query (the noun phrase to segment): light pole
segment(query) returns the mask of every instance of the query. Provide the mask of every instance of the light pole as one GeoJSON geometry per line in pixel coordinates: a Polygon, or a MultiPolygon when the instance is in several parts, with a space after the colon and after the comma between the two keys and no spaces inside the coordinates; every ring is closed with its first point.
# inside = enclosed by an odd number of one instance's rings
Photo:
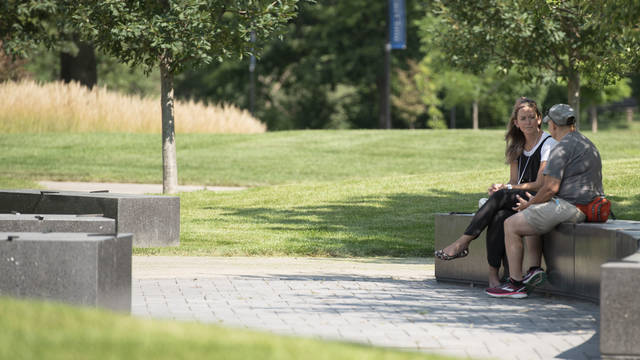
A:
{"type": "Polygon", "coordinates": [[[390,93],[391,83],[390,85],[391,77],[390,73],[391,51],[391,44],[387,41],[385,44],[385,77],[384,81],[385,85],[385,99],[384,104],[385,108],[384,115],[385,118],[384,125],[386,129],[391,129],[391,107],[390,100],[391,102],[390,93]]]}
{"type": "Polygon", "coordinates": [[[386,129],[391,129],[391,98],[390,93],[391,83],[391,50],[396,49],[406,49],[406,17],[405,0],[389,0],[388,7],[388,12],[389,16],[387,34],[387,41],[385,44],[385,99],[384,103],[385,109],[385,125],[386,129]]]}

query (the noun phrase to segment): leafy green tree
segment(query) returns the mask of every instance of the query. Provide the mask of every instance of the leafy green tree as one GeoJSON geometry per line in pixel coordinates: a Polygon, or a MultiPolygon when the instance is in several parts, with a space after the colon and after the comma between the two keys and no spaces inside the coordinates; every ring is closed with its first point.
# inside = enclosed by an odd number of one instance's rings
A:
{"type": "MultiPolygon", "coordinates": [[[[300,3],[299,15],[287,27],[284,41],[257,38],[258,42],[264,42],[264,50],[257,63],[256,70],[256,90],[257,94],[256,115],[267,123],[270,130],[298,128],[324,128],[328,127],[373,128],[379,127],[384,108],[384,49],[387,27],[387,1],[352,0],[348,1],[326,0],[313,3],[300,3]]],[[[187,71],[178,80],[178,89],[191,88],[190,95],[201,100],[233,102],[241,106],[248,107],[249,61],[211,65],[204,70],[187,71]],[[221,82],[224,86],[211,86],[221,82]]],[[[418,61],[422,58],[415,22],[419,14],[412,10],[417,0],[407,0],[407,50],[392,51],[392,69],[407,69],[407,59],[418,61]]],[[[403,122],[394,118],[394,126],[404,126],[403,122]]],[[[397,114],[395,107],[391,113],[397,114]]]]}
{"type": "Polygon", "coordinates": [[[66,82],[77,81],[90,88],[97,83],[97,73],[95,53],[92,45],[79,41],[68,21],[66,9],[67,5],[63,1],[49,0],[31,0],[17,1],[7,0],[0,3],[0,38],[6,51],[15,57],[25,59],[36,53],[44,46],[60,52],[58,61],[59,77],[66,82]]]}
{"type": "Polygon", "coordinates": [[[582,103],[585,104],[588,110],[592,133],[598,131],[598,123],[597,106],[601,104],[614,102],[622,100],[628,97],[633,93],[630,84],[630,79],[624,78],[613,84],[600,88],[595,88],[588,86],[584,88],[582,98],[582,103]]]}
{"type": "Polygon", "coordinates": [[[530,79],[525,78],[513,71],[505,75],[496,74],[495,69],[489,68],[482,73],[476,74],[458,70],[442,63],[438,74],[437,81],[441,84],[443,105],[448,108],[457,107],[470,108],[472,129],[478,129],[482,126],[491,127],[505,124],[509,119],[511,108],[516,98],[523,96],[535,99],[542,105],[541,101],[546,93],[546,87],[538,85],[530,79]],[[482,124],[479,122],[482,113],[482,124]]]}
{"type": "Polygon", "coordinates": [[[435,74],[430,66],[430,59],[426,56],[422,62],[418,63],[409,59],[407,70],[399,69],[396,70],[394,80],[394,90],[392,96],[392,103],[396,111],[396,116],[406,122],[411,129],[416,128],[416,123],[426,112],[427,118],[426,123],[426,127],[431,128],[446,128],[443,115],[439,107],[441,100],[438,95],[441,86],[433,79],[438,76],[435,74]]]}
{"type": "Polygon", "coordinates": [[[175,140],[174,93],[173,77],[187,66],[197,66],[230,57],[247,55],[256,49],[249,39],[251,31],[263,39],[274,35],[290,19],[295,15],[297,0],[253,1],[214,0],[136,1],[112,0],[96,2],[91,0],[74,1],[70,10],[74,25],[84,40],[93,44],[96,48],[117,58],[121,61],[133,65],[142,64],[148,72],[156,66],[160,68],[161,88],[163,175],[163,193],[174,193],[177,188],[177,165],[175,140]]]}
{"type": "Polygon", "coordinates": [[[50,13],[55,11],[55,5],[53,1],[42,1],[40,2],[32,1],[4,0],[0,4],[0,81],[13,80],[17,80],[25,76],[24,66],[26,62],[23,58],[26,53],[31,49],[35,48],[38,41],[42,41],[46,39],[45,30],[47,22],[50,18],[50,13]]]}
{"type": "Polygon", "coordinates": [[[480,128],[480,120],[482,116],[482,127],[488,127],[505,124],[509,117],[511,108],[515,99],[521,96],[525,96],[536,99],[541,99],[545,93],[545,87],[537,85],[533,79],[524,77],[515,71],[507,73],[498,73],[495,66],[489,65],[480,71],[472,72],[451,64],[451,55],[444,49],[438,47],[437,34],[448,30],[436,16],[428,13],[417,22],[422,49],[428,54],[422,62],[432,74],[433,81],[437,86],[442,108],[452,109],[450,127],[455,129],[458,112],[454,109],[465,109],[463,115],[469,114],[472,129],[480,128]]]}
{"type": "Polygon", "coordinates": [[[3,1],[0,10],[0,38],[5,48],[16,54],[26,54],[26,49],[40,42],[51,44],[57,40],[50,30],[55,29],[62,33],[77,34],[78,40],[93,44],[99,50],[133,66],[142,65],[147,72],[159,66],[161,82],[163,180],[163,193],[175,193],[177,186],[177,161],[176,157],[173,76],[186,67],[197,66],[233,56],[240,57],[259,50],[250,40],[250,33],[254,32],[259,38],[267,38],[278,33],[282,26],[296,14],[297,0],[250,0],[165,0],[155,1],[133,0],[108,0],[96,2],[92,0],[37,0],[15,1],[3,1]]]}
{"type": "Polygon", "coordinates": [[[637,64],[640,56],[637,30],[638,0],[614,1],[615,7],[608,2],[575,0],[480,0],[476,1],[456,0],[435,0],[432,10],[440,21],[434,29],[439,29],[436,38],[438,46],[445,50],[454,64],[480,73],[493,63],[502,74],[512,69],[526,76],[550,79],[554,73],[568,83],[568,101],[579,113],[581,78],[589,78],[598,86],[611,82],[628,72],[637,64]],[[619,9],[627,9],[636,16],[629,16],[619,9]]]}
{"type": "Polygon", "coordinates": [[[7,0],[0,3],[0,38],[4,51],[13,57],[25,57],[28,51],[35,48],[37,44],[43,42],[49,44],[54,41],[50,33],[50,29],[54,26],[55,15],[58,10],[58,6],[55,0],[44,0],[40,1],[32,0],[7,0]]]}
{"type": "Polygon", "coordinates": [[[9,81],[7,80],[16,81],[25,78],[27,75],[27,71],[25,68],[26,61],[23,59],[14,59],[10,56],[8,56],[2,48],[0,40],[0,82],[9,81]]]}

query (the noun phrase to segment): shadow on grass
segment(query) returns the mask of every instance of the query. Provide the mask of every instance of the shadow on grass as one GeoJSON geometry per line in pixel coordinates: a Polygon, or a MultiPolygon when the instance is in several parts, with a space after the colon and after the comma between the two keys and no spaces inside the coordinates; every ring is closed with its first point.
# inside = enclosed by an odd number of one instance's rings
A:
{"type": "MultiPolygon", "coordinates": [[[[405,193],[401,192],[389,195],[354,196],[342,201],[323,201],[316,198],[311,206],[303,199],[293,199],[279,205],[254,207],[250,205],[236,206],[202,206],[198,217],[192,217],[188,221],[201,227],[202,231],[195,230],[183,236],[183,244],[205,254],[212,253],[212,248],[216,254],[261,256],[265,255],[306,256],[365,257],[379,256],[392,257],[432,257],[434,244],[434,213],[463,212],[475,212],[478,199],[486,195],[482,193],[466,193],[425,188],[425,194],[405,193]],[[242,224],[242,238],[231,236],[210,236],[208,230],[212,227],[236,229],[237,224],[242,224]],[[212,225],[209,211],[218,211],[216,223],[212,225]]],[[[640,194],[631,198],[622,196],[610,196],[617,219],[640,220],[640,194]]]]}
{"type": "MultiPolygon", "coordinates": [[[[345,201],[309,206],[292,206],[288,208],[263,207],[255,208],[244,208],[224,207],[222,216],[238,218],[232,222],[265,224],[265,234],[284,234],[286,243],[285,248],[277,251],[292,254],[330,256],[372,256],[423,257],[432,255],[434,239],[434,214],[453,211],[473,210],[477,200],[483,194],[471,194],[449,191],[431,190],[428,195],[401,193],[385,196],[354,197],[345,201]]],[[[204,207],[205,210],[220,209],[219,207],[204,207]]]]}

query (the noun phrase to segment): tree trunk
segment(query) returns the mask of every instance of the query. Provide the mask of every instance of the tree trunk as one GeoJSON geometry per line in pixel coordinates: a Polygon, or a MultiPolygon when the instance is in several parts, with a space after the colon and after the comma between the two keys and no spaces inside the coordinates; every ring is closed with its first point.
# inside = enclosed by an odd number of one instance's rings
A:
{"type": "Polygon", "coordinates": [[[450,114],[450,129],[455,129],[456,125],[456,108],[454,105],[451,109],[450,114]]]}
{"type": "Polygon", "coordinates": [[[595,133],[597,132],[598,128],[597,109],[595,105],[591,105],[589,108],[591,123],[592,132],[595,133]]]}
{"type": "Polygon", "coordinates": [[[580,74],[576,71],[574,67],[570,65],[568,80],[568,99],[569,105],[573,108],[575,112],[576,122],[576,128],[579,128],[580,106],[580,74]]]}
{"type": "Polygon", "coordinates": [[[170,65],[171,59],[166,54],[160,61],[161,87],[161,100],[162,122],[162,148],[163,170],[163,194],[172,194],[176,193],[178,184],[175,133],[174,102],[173,75],[170,65]]]}
{"type": "Polygon", "coordinates": [[[378,126],[381,130],[386,128],[386,85],[384,75],[377,78],[377,85],[379,100],[379,107],[378,115],[379,117],[378,126]]]}
{"type": "Polygon", "coordinates": [[[632,107],[628,107],[626,110],[627,123],[631,124],[633,120],[633,115],[634,109],[632,107]]]}
{"type": "Polygon", "coordinates": [[[385,45],[385,70],[384,85],[385,83],[384,107],[385,129],[391,129],[391,97],[390,93],[391,81],[390,67],[391,59],[391,45],[387,42],[385,45]]]}
{"type": "Polygon", "coordinates": [[[74,56],[73,54],[62,52],[60,54],[60,77],[66,84],[72,81],[76,81],[90,89],[97,83],[97,67],[95,53],[93,46],[89,44],[75,40],[74,42],[78,48],[78,53],[74,56]]]}
{"type": "Polygon", "coordinates": [[[479,127],[478,108],[478,101],[474,99],[473,104],[472,114],[473,118],[473,129],[478,131],[479,127]]]}

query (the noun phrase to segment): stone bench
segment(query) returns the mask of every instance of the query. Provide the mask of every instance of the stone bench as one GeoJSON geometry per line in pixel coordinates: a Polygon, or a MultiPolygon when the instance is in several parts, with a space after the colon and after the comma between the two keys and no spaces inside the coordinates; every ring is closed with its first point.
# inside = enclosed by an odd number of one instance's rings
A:
{"type": "Polygon", "coordinates": [[[57,232],[99,233],[102,234],[116,234],[116,229],[115,220],[110,218],[94,216],[76,215],[36,214],[0,214],[0,232],[40,232],[44,233],[57,232]]]}
{"type": "Polygon", "coordinates": [[[120,194],[104,192],[40,191],[36,190],[0,190],[0,213],[9,213],[13,212],[33,214],[98,214],[116,220],[116,233],[134,233],[134,247],[162,247],[179,245],[180,225],[180,197],[171,196],[120,194]]]}
{"type": "Polygon", "coordinates": [[[0,232],[0,295],[7,296],[55,300],[76,305],[97,306],[119,311],[130,312],[131,306],[131,298],[132,234],[109,235],[99,234],[69,233],[0,232]]]}
{"type": "MultiPolygon", "coordinates": [[[[543,267],[547,271],[548,281],[535,290],[560,295],[566,295],[586,299],[597,302],[600,298],[601,274],[601,265],[610,261],[622,259],[638,251],[640,239],[640,221],[611,220],[606,223],[561,224],[549,233],[543,236],[543,267]]],[[[435,260],[435,276],[438,281],[458,282],[483,286],[487,285],[488,264],[486,258],[485,232],[470,244],[468,257],[451,261],[435,260]]],[[[462,235],[472,218],[472,214],[435,214],[435,249],[442,249],[462,235]]],[[[525,272],[530,264],[523,264],[525,272]]]]}
{"type": "Polygon", "coordinates": [[[600,350],[604,359],[640,359],[640,252],[637,252],[621,260],[609,262],[602,265],[600,311],[600,350]]]}
{"type": "MultiPolygon", "coordinates": [[[[640,263],[640,221],[610,220],[605,223],[560,224],[549,233],[543,236],[543,265],[548,275],[548,281],[535,290],[554,294],[567,295],[600,302],[600,351],[604,359],[640,359],[640,263]]],[[[470,244],[468,257],[451,261],[435,260],[435,272],[437,281],[445,281],[486,285],[488,265],[486,260],[485,231],[470,244]]],[[[435,249],[441,249],[458,238],[462,234],[472,218],[472,214],[435,214],[435,249]]],[[[524,264],[524,271],[529,264],[524,264]]]]}

